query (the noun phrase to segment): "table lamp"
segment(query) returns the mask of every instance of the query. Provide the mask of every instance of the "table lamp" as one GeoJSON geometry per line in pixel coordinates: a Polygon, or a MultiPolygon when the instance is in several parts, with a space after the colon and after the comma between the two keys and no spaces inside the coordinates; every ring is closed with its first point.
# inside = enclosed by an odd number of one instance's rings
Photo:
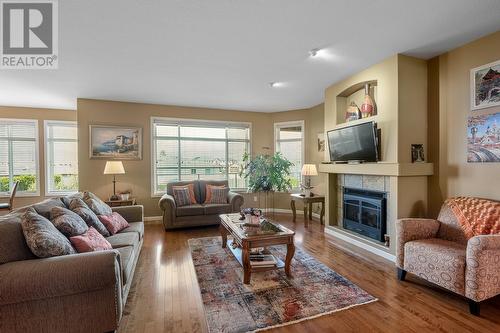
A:
{"type": "Polygon", "coordinates": [[[304,176],[304,183],[302,186],[304,190],[305,193],[304,193],[306,197],[310,197],[311,195],[311,189],[313,188],[311,185],[311,176],[316,176],[318,175],[317,171],[316,166],[315,164],[304,164],[302,168],[301,174],[304,176]]]}
{"type": "Polygon", "coordinates": [[[118,196],[116,194],[116,180],[115,178],[117,174],[125,174],[125,171],[123,165],[121,161],[107,161],[105,166],[104,173],[106,175],[110,174],[113,175],[113,196],[110,197],[110,200],[119,200],[118,196]]]}

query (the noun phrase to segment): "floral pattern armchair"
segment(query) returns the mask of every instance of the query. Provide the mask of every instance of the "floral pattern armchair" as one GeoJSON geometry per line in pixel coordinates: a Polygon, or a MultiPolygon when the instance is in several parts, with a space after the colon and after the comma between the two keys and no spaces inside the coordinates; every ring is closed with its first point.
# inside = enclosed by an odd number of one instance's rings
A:
{"type": "Polygon", "coordinates": [[[500,234],[480,235],[467,239],[450,207],[445,203],[442,207],[437,220],[411,218],[401,219],[396,222],[397,242],[397,254],[396,263],[398,270],[398,278],[403,281],[407,272],[413,273],[419,277],[468,298],[471,314],[479,315],[479,302],[500,294],[500,234]]]}

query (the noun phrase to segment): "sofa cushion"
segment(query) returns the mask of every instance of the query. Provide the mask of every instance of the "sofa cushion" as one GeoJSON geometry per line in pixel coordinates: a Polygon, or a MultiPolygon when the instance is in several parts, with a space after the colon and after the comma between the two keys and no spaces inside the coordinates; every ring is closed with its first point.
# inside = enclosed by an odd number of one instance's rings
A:
{"type": "Polygon", "coordinates": [[[226,203],[227,204],[208,204],[204,205],[204,214],[207,215],[222,214],[231,213],[231,205],[226,203]]]}
{"type": "Polygon", "coordinates": [[[212,191],[210,191],[214,188],[226,188],[226,186],[224,185],[219,186],[215,185],[206,184],[205,191],[206,196],[204,202],[205,204],[210,203],[212,196],[212,191]]]}
{"type": "Polygon", "coordinates": [[[78,236],[88,231],[88,227],[84,220],[77,214],[68,209],[60,207],[54,207],[51,211],[51,221],[54,225],[61,233],[67,237],[78,236]]]}
{"type": "Polygon", "coordinates": [[[136,247],[138,245],[139,241],[139,235],[136,233],[128,232],[126,233],[118,233],[109,237],[106,238],[112,246],[114,249],[127,246],[132,246],[136,247]]]}
{"type": "Polygon", "coordinates": [[[60,232],[56,228],[49,220],[38,214],[33,208],[24,214],[22,220],[22,229],[28,246],[35,255],[42,258],[46,258],[56,256],[72,254],[77,253],[67,238],[60,232]]]}
{"type": "Polygon", "coordinates": [[[189,193],[189,197],[190,201],[191,204],[195,204],[197,203],[196,198],[194,192],[194,183],[190,183],[190,184],[179,186],[175,185],[172,187],[172,191],[175,193],[176,190],[181,189],[187,189],[189,193]]]}
{"type": "Polygon", "coordinates": [[[111,245],[97,230],[92,227],[90,227],[87,232],[83,234],[71,237],[70,236],[70,241],[77,251],[79,253],[99,251],[108,250],[112,249],[111,245]]]}
{"type": "Polygon", "coordinates": [[[83,196],[83,200],[92,211],[97,215],[111,215],[112,213],[112,209],[103,201],[94,194],[91,192],[84,192],[83,196]]]}
{"type": "Polygon", "coordinates": [[[114,212],[110,215],[100,215],[98,216],[99,220],[103,223],[112,236],[113,235],[129,226],[128,222],[118,213],[114,212]]]}
{"type": "Polygon", "coordinates": [[[177,187],[179,188],[174,187],[173,190],[173,194],[176,205],[178,207],[188,206],[193,204],[191,197],[190,190],[188,187],[177,187]]]}
{"type": "Polygon", "coordinates": [[[198,202],[205,202],[207,194],[206,195],[207,185],[220,186],[224,186],[229,188],[229,185],[227,180],[201,180],[197,182],[199,182],[200,196],[202,200],[198,202]]]}
{"type": "Polygon", "coordinates": [[[85,204],[82,199],[76,198],[71,201],[70,205],[70,209],[81,217],[86,223],[89,227],[93,227],[100,233],[105,237],[110,236],[109,232],[99,219],[95,213],[85,204]]]}
{"type": "Polygon", "coordinates": [[[189,216],[204,215],[204,208],[202,205],[198,204],[194,204],[192,205],[180,207],[177,207],[176,212],[176,216],[189,216]]]}
{"type": "Polygon", "coordinates": [[[228,196],[229,188],[226,187],[222,188],[218,188],[210,187],[210,194],[206,198],[210,197],[210,200],[206,203],[211,204],[224,204],[228,203],[228,196]]]}
{"type": "Polygon", "coordinates": [[[0,264],[3,264],[14,261],[26,260],[35,258],[28,246],[25,239],[22,228],[22,217],[25,211],[17,211],[0,217],[0,264]]]}
{"type": "Polygon", "coordinates": [[[58,198],[51,198],[40,202],[33,205],[32,206],[35,210],[37,213],[41,215],[47,219],[50,219],[50,216],[52,208],[56,207],[65,208],[65,206],[62,201],[58,198]]]}
{"type": "Polygon", "coordinates": [[[140,240],[143,238],[144,234],[144,223],[142,222],[132,222],[134,223],[129,223],[129,227],[125,228],[118,233],[134,232],[138,234],[140,240]]]}
{"type": "Polygon", "coordinates": [[[121,247],[116,250],[120,253],[120,261],[122,269],[123,284],[127,284],[129,281],[132,275],[132,269],[134,264],[135,254],[135,248],[131,246],[124,246],[126,247],[121,247]]]}
{"type": "Polygon", "coordinates": [[[407,242],[404,249],[404,269],[409,272],[413,273],[426,280],[462,295],[464,295],[466,245],[454,242],[436,238],[426,239],[407,242]]]}
{"type": "Polygon", "coordinates": [[[201,203],[205,200],[203,199],[202,201],[200,194],[199,181],[195,180],[196,181],[183,181],[173,182],[167,183],[167,194],[168,194],[173,196],[173,187],[176,186],[185,186],[191,184],[193,184],[193,188],[195,197],[197,203],[201,203]]]}

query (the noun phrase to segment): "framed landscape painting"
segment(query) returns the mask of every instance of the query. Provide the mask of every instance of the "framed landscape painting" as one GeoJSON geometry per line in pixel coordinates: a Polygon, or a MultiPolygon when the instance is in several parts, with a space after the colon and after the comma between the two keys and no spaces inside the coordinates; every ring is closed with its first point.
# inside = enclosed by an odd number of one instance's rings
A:
{"type": "Polygon", "coordinates": [[[471,70],[471,108],[474,110],[496,106],[500,106],[500,60],[495,62],[478,67],[471,70]]]}
{"type": "Polygon", "coordinates": [[[134,127],[108,126],[106,125],[89,125],[90,159],[127,160],[138,160],[142,159],[142,128],[134,127]]]}
{"type": "Polygon", "coordinates": [[[470,115],[468,121],[468,147],[467,158],[468,162],[500,162],[500,111],[499,113],[483,115],[470,115]]]}

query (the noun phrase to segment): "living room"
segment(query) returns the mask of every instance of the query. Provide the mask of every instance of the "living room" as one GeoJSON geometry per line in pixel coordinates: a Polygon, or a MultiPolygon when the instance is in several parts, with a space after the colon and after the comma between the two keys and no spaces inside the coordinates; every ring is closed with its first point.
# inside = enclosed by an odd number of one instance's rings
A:
{"type": "Polygon", "coordinates": [[[0,332],[248,332],[268,330],[278,332],[365,332],[498,332],[500,296],[500,177],[500,2],[471,3],[467,1],[417,2],[401,1],[240,3],[187,1],[103,3],[43,1],[31,9],[31,1],[0,1],[3,44],[0,83],[0,332]],[[14,31],[26,21],[25,38],[14,31]]]}

